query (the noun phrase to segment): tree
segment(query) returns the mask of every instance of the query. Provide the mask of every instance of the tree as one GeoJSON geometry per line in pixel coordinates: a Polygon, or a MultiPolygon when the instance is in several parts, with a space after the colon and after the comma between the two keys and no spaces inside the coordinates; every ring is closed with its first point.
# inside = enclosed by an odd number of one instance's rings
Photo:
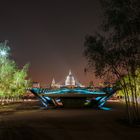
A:
{"type": "Polygon", "coordinates": [[[11,47],[7,46],[7,42],[3,42],[5,43],[0,43],[0,97],[1,99],[18,98],[22,96],[26,91],[26,88],[29,86],[30,80],[27,80],[27,75],[28,65],[26,65],[21,69],[19,69],[14,60],[9,59],[9,54],[10,48],[11,47]]]}
{"type": "Polygon", "coordinates": [[[137,122],[139,118],[138,105],[137,99],[138,93],[137,88],[137,78],[138,76],[137,71],[140,67],[140,7],[140,0],[101,0],[102,5],[104,14],[104,19],[101,25],[103,34],[96,33],[95,35],[91,36],[87,36],[85,42],[85,49],[84,53],[88,61],[89,68],[94,68],[95,72],[97,76],[103,76],[108,74],[114,76],[114,80],[118,81],[120,86],[124,93],[125,97],[127,112],[128,119],[130,124],[137,122]],[[130,100],[131,97],[131,102],[130,100]]]}

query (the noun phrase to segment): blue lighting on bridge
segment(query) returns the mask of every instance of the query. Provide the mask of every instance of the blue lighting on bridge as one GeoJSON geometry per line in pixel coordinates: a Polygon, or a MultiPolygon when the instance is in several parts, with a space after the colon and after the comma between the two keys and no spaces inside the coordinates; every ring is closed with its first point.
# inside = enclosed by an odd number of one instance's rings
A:
{"type": "Polygon", "coordinates": [[[36,88],[32,88],[31,91],[35,96],[39,98],[39,99],[46,108],[48,108],[48,106],[54,104],[54,106],[57,106],[61,104],[65,106],[67,103],[71,101],[71,103],[75,104],[76,102],[83,105],[87,106],[91,106],[97,108],[105,110],[108,110],[108,108],[105,108],[104,105],[109,98],[117,91],[112,88],[108,87],[107,87],[97,90],[87,89],[89,88],[87,88],[76,80],[73,75],[71,71],[71,69],[64,82],[60,84],[55,82],[54,77],[53,79],[50,87],[51,89],[36,88]]]}
{"type": "Polygon", "coordinates": [[[46,107],[47,109],[49,104],[53,104],[54,101],[57,102],[57,103],[62,101],[61,98],[63,98],[63,95],[69,95],[66,97],[70,98],[68,97],[73,97],[74,99],[74,96],[72,95],[84,95],[85,101],[84,105],[85,104],[87,106],[93,105],[94,106],[97,108],[104,110],[111,110],[108,108],[104,107],[104,105],[109,98],[117,91],[110,88],[105,88],[97,91],[89,90],[91,89],[81,88],[63,88],[51,90],[47,89],[37,88],[32,88],[31,91],[34,95],[36,95],[45,107],[46,107]],[[53,95],[56,95],[56,97],[53,97],[53,95]],[[72,94],[68,94],[70,93],[72,93],[72,94]]]}
{"type": "Polygon", "coordinates": [[[103,91],[94,91],[86,89],[75,88],[75,89],[64,88],[53,90],[46,90],[37,88],[33,88],[32,91],[39,93],[37,94],[42,94],[42,93],[47,95],[48,94],[61,94],[72,93],[87,94],[98,95],[102,95],[107,94],[103,91]]]}

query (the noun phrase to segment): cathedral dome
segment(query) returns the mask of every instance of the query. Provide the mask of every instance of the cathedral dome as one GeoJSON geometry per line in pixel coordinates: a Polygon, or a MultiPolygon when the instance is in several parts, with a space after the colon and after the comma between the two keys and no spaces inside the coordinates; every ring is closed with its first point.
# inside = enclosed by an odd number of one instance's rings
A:
{"type": "Polygon", "coordinates": [[[69,74],[66,78],[65,82],[65,86],[75,86],[76,84],[74,77],[71,72],[70,70],[69,73],[69,74]]]}

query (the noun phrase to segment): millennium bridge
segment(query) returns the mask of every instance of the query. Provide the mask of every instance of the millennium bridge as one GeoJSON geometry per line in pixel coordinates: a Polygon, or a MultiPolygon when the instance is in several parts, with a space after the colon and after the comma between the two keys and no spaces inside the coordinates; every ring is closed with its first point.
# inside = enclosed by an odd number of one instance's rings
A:
{"type": "Polygon", "coordinates": [[[104,106],[107,101],[116,91],[114,88],[110,87],[101,88],[97,90],[92,90],[94,89],[87,88],[77,81],[75,79],[70,70],[69,73],[65,80],[64,84],[60,84],[56,83],[54,79],[52,81],[51,88],[49,89],[45,88],[45,89],[37,87],[35,87],[29,90],[41,101],[41,102],[45,108],[48,108],[53,105],[53,106],[58,107],[90,107],[107,110],[109,109],[104,106]]]}
{"type": "Polygon", "coordinates": [[[109,108],[104,107],[104,105],[109,98],[114,94],[116,90],[112,89],[114,88],[104,88],[100,90],[96,91],[90,90],[91,89],[81,88],[63,88],[51,90],[39,88],[32,88],[31,91],[41,102],[44,106],[44,107],[49,108],[49,105],[53,105],[56,107],[61,107],[59,106],[68,107],[83,107],[90,106],[94,108],[102,109],[106,110],[109,108]]]}

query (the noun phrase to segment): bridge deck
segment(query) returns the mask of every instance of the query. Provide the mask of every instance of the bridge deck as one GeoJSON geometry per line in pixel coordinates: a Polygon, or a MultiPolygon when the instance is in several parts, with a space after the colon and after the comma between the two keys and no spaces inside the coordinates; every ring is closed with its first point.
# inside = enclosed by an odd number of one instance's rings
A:
{"type": "Polygon", "coordinates": [[[89,98],[87,97],[92,98],[96,97],[100,96],[101,97],[106,95],[102,94],[103,95],[95,94],[83,94],[73,93],[59,94],[42,94],[44,93],[38,95],[45,96],[53,98],[59,98],[63,97],[72,98],[81,98],[79,97],[84,98],[82,97],[87,98],[89,98]]]}

